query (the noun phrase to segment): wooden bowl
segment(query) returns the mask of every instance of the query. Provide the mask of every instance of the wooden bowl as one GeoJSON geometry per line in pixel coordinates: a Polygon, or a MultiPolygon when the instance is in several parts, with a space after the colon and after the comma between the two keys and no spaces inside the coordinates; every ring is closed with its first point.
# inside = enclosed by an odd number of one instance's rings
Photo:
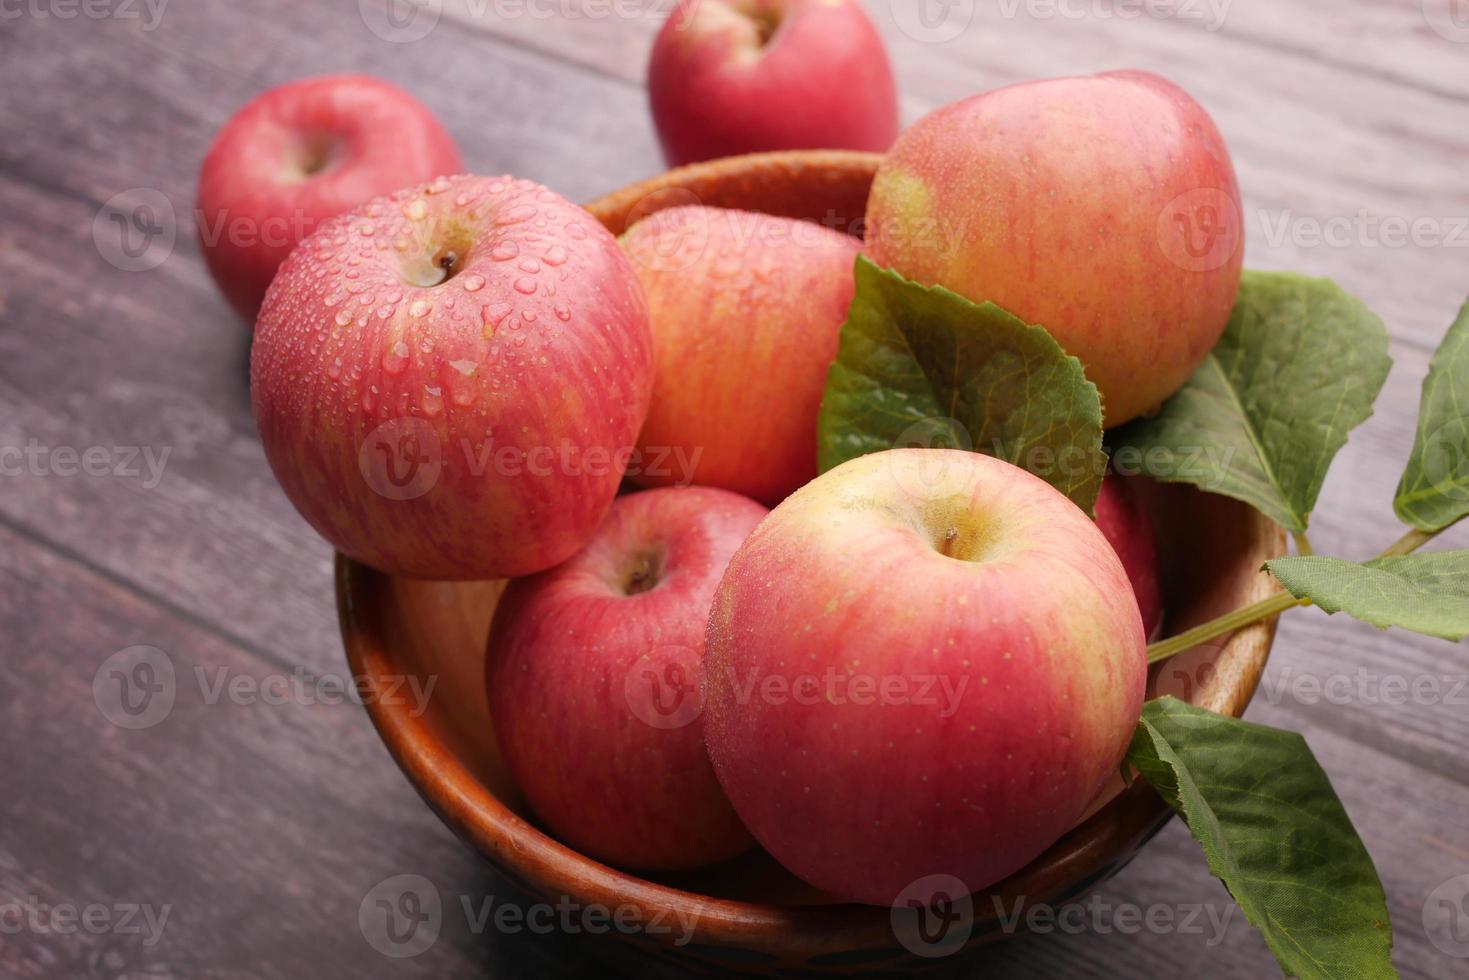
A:
{"type": "MultiPolygon", "coordinates": [[[[681,929],[628,937],[684,960],[721,970],[844,972],[901,967],[919,960],[898,940],[889,909],[838,903],[798,881],[761,851],[703,871],[647,878],[609,868],[570,849],[540,830],[509,776],[492,732],[483,680],[483,657],[491,619],[503,582],[449,583],[390,577],[338,555],[336,581],[340,621],[349,664],[371,693],[390,694],[409,676],[438,677],[426,710],[402,697],[368,697],[368,712],[395,760],[446,823],[525,889],[549,901],[636,909],[641,923],[670,923],[696,915],[692,941],[680,945],[681,929]]],[[[687,167],[607,196],[589,207],[616,234],[643,213],[689,202],[778,213],[857,232],[878,156],[843,152],[795,152],[735,158],[687,167]]],[[[1275,591],[1261,564],[1285,552],[1284,533],[1244,504],[1182,486],[1144,483],[1143,489],[1161,544],[1168,633],[1175,633],[1275,591]]],[[[1058,904],[1085,892],[1121,868],[1163,824],[1171,812],[1142,781],[1124,789],[1120,778],[1085,819],[1021,872],[976,898],[967,949],[1004,936],[995,908],[1013,908],[1015,900],[1058,904]]],[[[1240,715],[1256,689],[1275,632],[1271,619],[1155,667],[1150,695],[1169,693],[1223,714],[1240,715]]]]}

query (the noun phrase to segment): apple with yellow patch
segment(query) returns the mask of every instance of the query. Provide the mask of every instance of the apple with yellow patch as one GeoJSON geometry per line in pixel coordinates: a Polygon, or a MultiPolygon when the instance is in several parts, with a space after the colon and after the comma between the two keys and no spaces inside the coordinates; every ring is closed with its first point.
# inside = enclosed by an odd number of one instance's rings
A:
{"type": "Polygon", "coordinates": [[[899,449],[852,459],[797,491],[764,519],[732,559],[714,600],[705,651],[705,738],[719,781],[750,832],[789,870],[838,898],[891,905],[923,879],[949,875],[973,891],[1005,878],[1038,856],[1080,818],[1122,760],[1140,715],[1147,669],[1143,624],[1122,564],[1096,525],[1071,501],[1040,479],[998,459],[955,450],[899,449]]]}

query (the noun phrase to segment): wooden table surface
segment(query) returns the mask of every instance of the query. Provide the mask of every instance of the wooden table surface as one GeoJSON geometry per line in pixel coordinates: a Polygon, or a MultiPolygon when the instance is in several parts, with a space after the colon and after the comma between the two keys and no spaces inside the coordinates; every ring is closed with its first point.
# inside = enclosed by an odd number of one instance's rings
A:
{"type": "MultiPolygon", "coordinates": [[[[386,1],[6,0],[0,3],[0,534],[0,977],[299,978],[641,975],[648,966],[605,938],[479,926],[485,903],[527,901],[446,831],[397,770],[358,704],[326,704],[308,694],[346,673],[333,606],[330,549],[297,517],[268,472],[247,404],[247,332],[214,289],[201,260],[192,213],[197,169],[210,137],[240,104],[268,87],[303,75],[349,70],[378,74],[413,90],[456,134],[471,170],[521,174],[583,201],[662,169],[641,80],[649,43],[671,0],[451,0],[404,24],[384,19],[386,1]],[[358,911],[379,881],[407,872],[429,878],[444,899],[443,929],[432,947],[411,960],[380,956],[359,929],[358,911]],[[173,708],[149,728],[124,727],[107,658],[138,644],[164,652],[177,677],[173,708]],[[163,234],[131,271],[112,210],[150,201],[163,234]]],[[[1102,0],[868,0],[896,63],[907,121],[956,98],[1018,80],[1136,66],[1174,78],[1209,108],[1232,148],[1245,198],[1249,264],[1333,276],[1387,320],[1396,364],[1374,417],[1352,437],[1327,484],[1312,529],[1318,551],[1364,558],[1397,537],[1389,503],[1412,437],[1419,388],[1431,352],[1469,288],[1469,5],[1433,0],[1184,0],[1150,5],[1102,0]]],[[[1469,658],[1462,647],[1299,610],[1286,619],[1252,719],[1304,731],[1374,855],[1387,889],[1404,977],[1466,977],[1469,963],[1432,943],[1423,919],[1430,892],[1469,869],[1469,658]]],[[[955,975],[1258,978],[1279,973],[1177,821],[1103,888],[1081,927],[1006,943],[955,975]],[[1203,913],[1191,925],[1120,932],[1127,907],[1203,913]]]]}

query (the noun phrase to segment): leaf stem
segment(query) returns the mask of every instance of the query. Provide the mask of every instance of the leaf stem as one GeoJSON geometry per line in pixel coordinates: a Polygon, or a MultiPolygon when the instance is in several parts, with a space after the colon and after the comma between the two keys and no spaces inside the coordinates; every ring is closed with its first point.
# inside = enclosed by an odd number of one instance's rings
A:
{"type": "MultiPolygon", "coordinates": [[[[1268,598],[1238,609],[1192,628],[1184,632],[1148,645],[1148,660],[1150,664],[1160,662],[1200,644],[1230,633],[1293,607],[1310,605],[1310,599],[1297,600],[1290,592],[1283,591],[1268,598]]],[[[1392,557],[1410,554],[1429,542],[1453,524],[1435,531],[1409,530],[1377,557],[1392,557]]],[[[1303,555],[1312,554],[1310,543],[1303,532],[1295,535],[1298,551],[1303,555]]]]}
{"type": "Polygon", "coordinates": [[[1309,600],[1298,600],[1288,592],[1282,591],[1272,596],[1231,612],[1181,633],[1150,645],[1148,649],[1148,660],[1150,664],[1159,662],[1207,641],[1235,631],[1295,606],[1309,604],[1309,600]]]}
{"type": "Polygon", "coordinates": [[[1430,541],[1445,529],[1429,532],[1414,528],[1409,530],[1392,545],[1381,553],[1378,557],[1394,557],[1406,555],[1416,550],[1430,541]]]}
{"type": "Polygon", "coordinates": [[[1309,556],[1314,554],[1313,548],[1306,532],[1301,530],[1300,532],[1291,532],[1296,544],[1298,554],[1302,556],[1309,556]]]}

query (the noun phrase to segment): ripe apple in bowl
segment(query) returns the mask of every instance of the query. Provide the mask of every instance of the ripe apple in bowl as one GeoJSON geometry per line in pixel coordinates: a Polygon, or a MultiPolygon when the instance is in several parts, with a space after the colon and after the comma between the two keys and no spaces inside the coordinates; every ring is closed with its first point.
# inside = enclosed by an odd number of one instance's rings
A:
{"type": "Polygon", "coordinates": [[[709,621],[704,677],[705,739],[721,784],[750,831],[785,867],[825,891],[852,901],[898,906],[917,883],[945,876],[963,883],[961,895],[992,885],[1036,858],[1080,818],[1119,766],[1137,725],[1146,683],[1146,642],[1139,610],[1122,564],[1102,533],[1072,501],[1038,477],[994,457],[953,449],[896,449],[852,459],[804,486],[777,507],[735,554],[719,587],[709,621]]]}
{"type": "Polygon", "coordinates": [[[816,476],[817,418],[830,364],[836,357],[840,332],[854,291],[854,264],[860,245],[853,237],[810,222],[740,210],[691,206],[661,210],[635,225],[620,238],[643,284],[648,303],[657,365],[652,400],[640,440],[641,458],[675,461],[634,477],[645,486],[692,482],[728,489],[773,505],[816,476]]]}
{"type": "Polygon", "coordinates": [[[774,150],[827,148],[883,152],[891,145],[899,127],[896,88],[883,41],[857,0],[681,0],[654,41],[648,73],[651,108],[667,162],[675,166],[720,157],[774,150]]]}
{"type": "Polygon", "coordinates": [[[587,543],[612,502],[646,412],[654,368],[646,307],[637,277],[613,237],[588,213],[545,188],[524,179],[458,176],[380,198],[325,223],[286,259],[267,294],[251,346],[251,385],[254,413],[268,461],[286,494],[309,523],[341,552],[388,573],[438,579],[487,579],[531,574],[559,564],[587,543]]]}
{"type": "Polygon", "coordinates": [[[1232,311],[1240,280],[1244,241],[1239,193],[1228,150],[1206,111],[1177,86],[1153,74],[1129,71],[1011,85],[940,108],[904,131],[878,170],[867,214],[867,250],[874,262],[926,285],[942,285],[977,302],[990,301],[1052,333],[1099,387],[1109,428],[1156,408],[1184,383],[1216,344],[1232,311]]]}
{"type": "Polygon", "coordinates": [[[767,511],[749,498],[705,486],[646,490],[619,498],[587,548],[555,569],[511,582],[498,607],[486,657],[489,704],[496,734],[513,776],[538,816],[566,843],[593,857],[624,868],[658,869],[692,868],[727,860],[755,844],[720,789],[704,748],[698,684],[710,605],[729,559],[767,511]]]}
{"type": "Polygon", "coordinates": [[[217,134],[201,167],[197,196],[201,242],[206,263],[217,284],[241,316],[253,323],[266,290],[280,265],[293,248],[322,221],[385,194],[463,170],[458,150],[449,134],[427,108],[407,92],[387,82],[363,75],[332,75],[294,81],[266,91],[238,111],[217,134]]]}
{"type": "MultiPolygon", "coordinates": [[[[687,872],[631,873],[611,868],[559,842],[541,826],[509,771],[495,734],[485,690],[483,652],[502,582],[433,582],[388,575],[341,556],[337,568],[338,607],[350,671],[367,685],[366,708],[395,760],[444,820],[491,861],[547,902],[566,896],[585,907],[632,908],[641,923],[693,921],[693,941],[681,943],[682,931],[647,929],[642,946],[706,971],[739,968],[842,971],[903,968],[921,961],[895,933],[892,909],[841,902],[808,886],[758,849],[714,867],[687,872]],[[423,708],[385,695],[433,677],[440,679],[423,708]]],[[[1183,630],[1276,591],[1260,565],[1285,551],[1283,532],[1242,503],[1186,487],[1133,479],[1144,508],[1157,532],[1159,566],[1170,632],[1183,630]]],[[[800,152],[715,161],[676,171],[618,191],[588,206],[612,233],[620,234],[655,201],[686,203],[691,195],[710,206],[740,208],[814,220],[860,221],[879,158],[870,154],[800,152]]],[[[1011,909],[1019,898],[1056,904],[1083,896],[1132,857],[1172,813],[1142,780],[1123,790],[1119,783],[1099,797],[1091,812],[1023,870],[977,895],[962,940],[972,947],[1009,936],[994,909],[1011,909]]],[[[1269,620],[1175,658],[1150,674],[1149,696],[1166,691],[1213,710],[1239,716],[1254,693],[1275,628],[1269,620]]]]}

